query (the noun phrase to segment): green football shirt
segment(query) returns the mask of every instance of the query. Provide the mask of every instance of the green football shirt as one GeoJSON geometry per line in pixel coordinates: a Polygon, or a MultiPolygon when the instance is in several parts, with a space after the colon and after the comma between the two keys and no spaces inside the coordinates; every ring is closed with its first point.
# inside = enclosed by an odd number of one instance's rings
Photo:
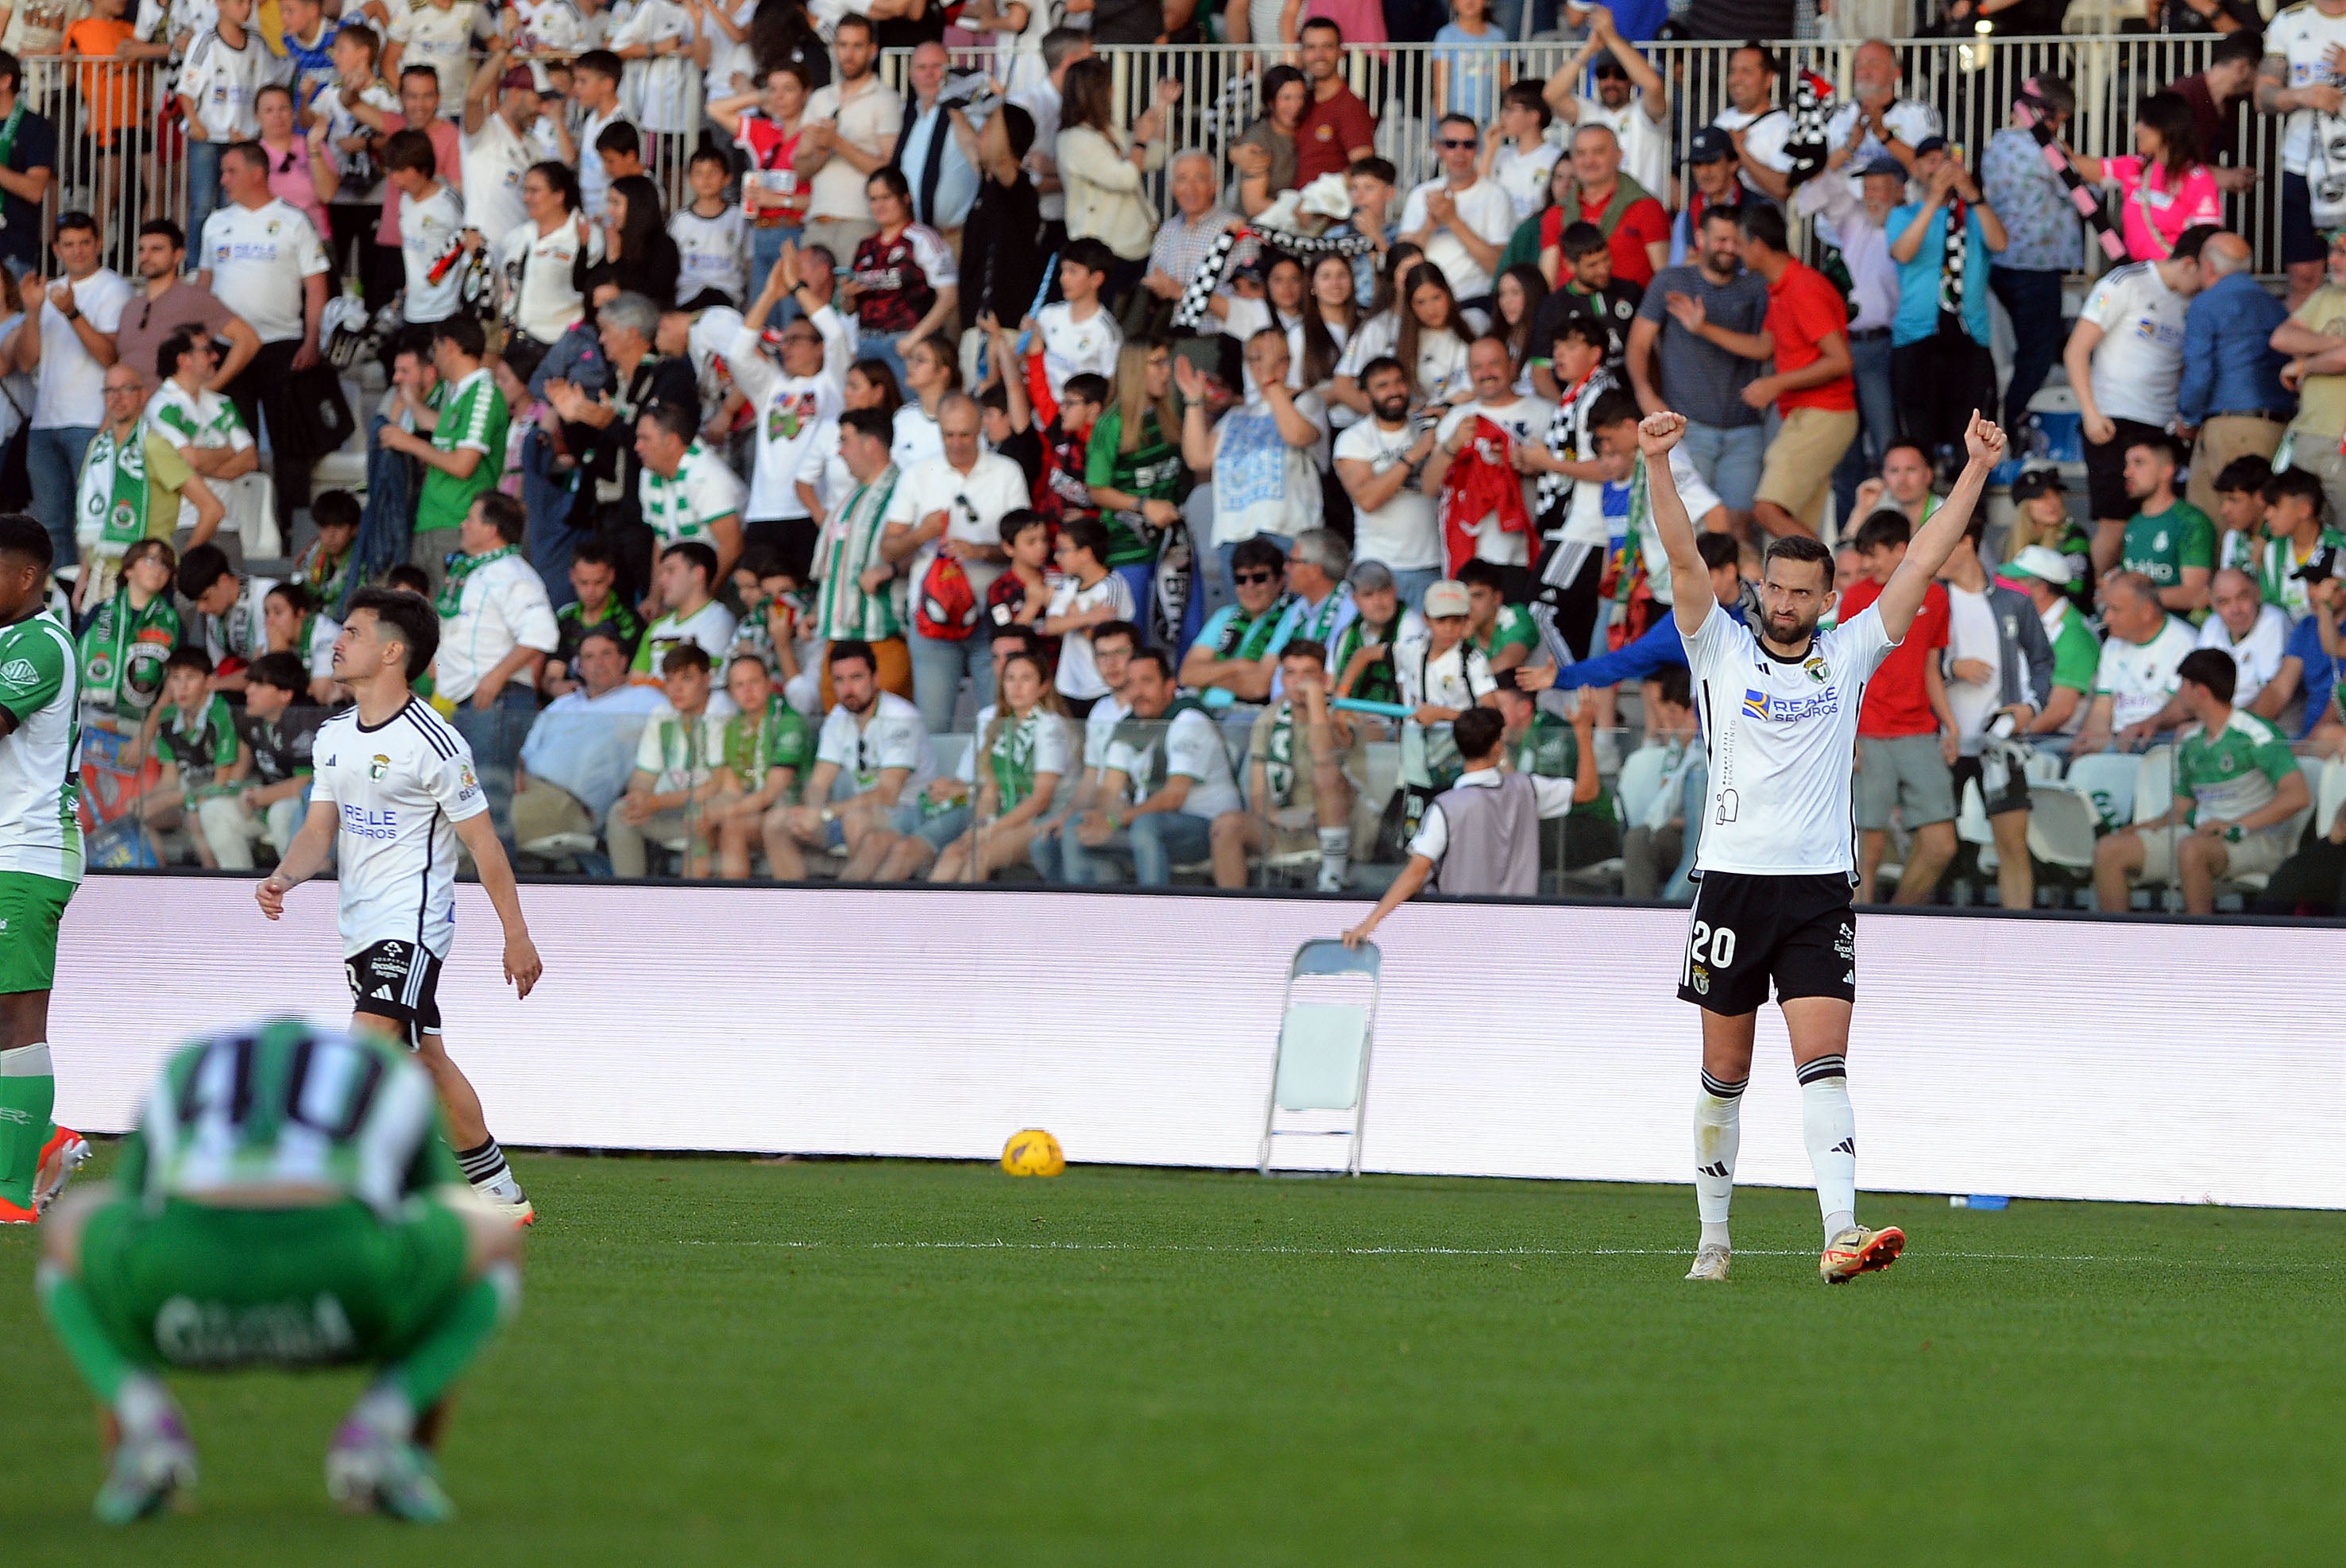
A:
{"type": "Polygon", "coordinates": [[[1521,646],[1528,654],[1538,649],[1540,639],[1538,630],[1526,607],[1519,605],[1504,604],[1498,610],[1487,639],[1472,639],[1487,658],[1495,659],[1504,649],[1521,646]]]}
{"type": "Polygon", "coordinates": [[[2272,802],[2282,782],[2298,771],[2296,760],[2278,728],[2263,718],[2234,708],[2223,730],[2211,737],[2202,728],[2193,730],[2182,742],[2177,759],[2175,793],[2194,802],[2188,818],[2196,825],[2199,821],[2234,822],[2272,802]]]}
{"type": "Polygon", "coordinates": [[[2161,588],[2180,585],[2185,567],[2214,568],[2216,555],[2216,529],[2213,522],[2202,510],[2178,499],[2167,510],[2156,514],[2136,514],[2126,525],[2122,560],[2125,571],[2142,574],[2161,588]]]}
{"type": "Polygon", "coordinates": [[[158,759],[178,765],[182,788],[191,792],[210,783],[218,770],[235,762],[239,744],[231,709],[222,696],[214,692],[200,710],[184,713],[177,705],[166,705],[161,712],[155,749],[158,759]]]}
{"type": "Polygon", "coordinates": [[[459,528],[476,496],[494,488],[503,473],[510,412],[488,370],[482,368],[454,383],[432,433],[432,444],[443,453],[470,449],[482,454],[470,477],[460,479],[428,464],[419,494],[414,529],[419,533],[459,528]]]}
{"type": "Polygon", "coordinates": [[[0,707],[8,712],[15,727],[0,741],[0,871],[29,873],[77,883],[83,873],[83,844],[78,818],[80,667],[74,641],[64,625],[46,608],[0,628],[0,707]]]}
{"type": "Polygon", "coordinates": [[[2094,690],[2100,657],[2100,646],[2081,612],[2066,601],[2059,606],[2062,613],[2057,629],[2051,636],[2055,662],[2053,684],[2089,694],[2094,690]]]}
{"type": "Polygon", "coordinates": [[[723,744],[723,761],[746,789],[762,789],[769,769],[784,767],[797,770],[788,799],[797,799],[796,783],[802,781],[813,760],[813,738],[803,718],[778,695],[774,695],[763,715],[739,714],[728,721],[723,744]]]}

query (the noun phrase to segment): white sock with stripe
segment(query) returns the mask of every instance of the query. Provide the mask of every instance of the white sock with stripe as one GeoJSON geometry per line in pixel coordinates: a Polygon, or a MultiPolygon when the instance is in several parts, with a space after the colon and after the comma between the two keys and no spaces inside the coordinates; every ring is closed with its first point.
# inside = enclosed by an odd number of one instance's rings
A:
{"type": "Polygon", "coordinates": [[[1749,1080],[1727,1083],[1704,1071],[1694,1119],[1698,1207],[1701,1227],[1698,1246],[1729,1246],[1729,1221],[1733,1188],[1733,1172],[1739,1147],[1739,1104],[1749,1080]]]}
{"type": "Polygon", "coordinates": [[[1853,1109],[1848,1092],[1844,1055],[1836,1054],[1818,1058],[1796,1069],[1802,1091],[1804,1138],[1812,1166],[1827,1243],[1853,1225],[1856,1182],[1853,1109]]]}

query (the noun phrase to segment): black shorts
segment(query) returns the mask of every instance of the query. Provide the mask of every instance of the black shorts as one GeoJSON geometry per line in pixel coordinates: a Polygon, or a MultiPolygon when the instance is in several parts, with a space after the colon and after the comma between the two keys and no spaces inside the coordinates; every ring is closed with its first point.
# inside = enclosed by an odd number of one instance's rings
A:
{"type": "Polygon", "coordinates": [[[1978,785],[1985,811],[1990,817],[2030,809],[2031,800],[2028,780],[2025,773],[2016,769],[2008,769],[2003,790],[1995,796],[1990,796],[1981,757],[1958,757],[1951,769],[1953,789],[1959,814],[1966,780],[1978,785]]]}
{"type": "Polygon", "coordinates": [[[1708,871],[1698,881],[1678,996],[1715,1014],[1736,1016],[1755,1012],[1768,1001],[1771,979],[1778,1001],[1822,996],[1855,1002],[1855,924],[1851,887],[1846,874],[1760,876],[1708,871]]]}
{"type": "Polygon", "coordinates": [[[2127,494],[2123,472],[2126,453],[2132,443],[2162,433],[2155,427],[2131,419],[2115,418],[2113,439],[2105,444],[2084,441],[2083,451],[2088,483],[2089,514],[2095,521],[2130,519],[2137,508],[2136,501],[2127,494]]]}
{"type": "Polygon", "coordinates": [[[419,1046],[421,1034],[440,1033],[441,1017],[436,1000],[436,988],[444,962],[418,943],[386,939],[345,958],[345,969],[356,1013],[392,1021],[410,1049],[419,1046]]]}

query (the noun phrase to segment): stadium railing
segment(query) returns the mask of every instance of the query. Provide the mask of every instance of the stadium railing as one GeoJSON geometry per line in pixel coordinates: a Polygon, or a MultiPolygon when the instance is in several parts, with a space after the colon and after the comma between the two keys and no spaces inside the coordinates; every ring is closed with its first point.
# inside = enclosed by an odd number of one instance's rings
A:
{"type": "MultiPolygon", "coordinates": [[[[2066,139],[2077,152],[2096,157],[2132,153],[2133,114],[2140,98],[2204,68],[2219,36],[2116,34],[1894,41],[1904,72],[1902,95],[1933,105],[1974,169],[1989,137],[2009,124],[2010,104],[2022,81],[2042,73],[2064,76],[2075,86],[2079,107],[2066,139]]],[[[1200,149],[1218,158],[1260,113],[1260,67],[1294,59],[1292,50],[1250,44],[1098,48],[1113,68],[1120,124],[1127,125],[1148,105],[1158,80],[1176,81],[1183,90],[1168,118],[1171,150],[1200,149]]],[[[1433,69],[1436,46],[1421,43],[1347,46],[1343,68],[1352,87],[1378,117],[1376,152],[1397,165],[1403,191],[1434,173],[1433,69]]],[[[2268,178],[2246,193],[2226,199],[2230,225],[2250,240],[2260,273],[2279,273],[2278,151],[2282,120],[2244,107],[2235,145],[2209,151],[2209,160],[2263,169],[2268,178]]],[[[1671,102],[1664,130],[1674,160],[1695,130],[1727,107],[1726,73],[1735,43],[1706,41],[1639,45],[1668,86],[1671,102]]],[[[1857,41],[1793,40],[1770,44],[1783,66],[1778,98],[1788,103],[1798,71],[1811,70],[1848,94],[1857,41]]],[[[1548,80],[1578,53],[1577,43],[1534,41],[1494,46],[1510,80],[1548,80]]],[[[984,47],[954,56],[956,69],[988,71],[1000,82],[1008,68],[1008,55],[984,47]]],[[[895,51],[882,60],[882,74],[903,91],[909,51],[895,51]]],[[[1162,171],[1149,179],[1161,210],[1171,210],[1162,171]]],[[[2101,270],[2098,260],[2080,259],[2086,270],[2101,270]]]]}
{"type": "MultiPolygon", "coordinates": [[[[81,209],[99,217],[107,264],[132,276],[138,225],[148,218],[168,217],[185,225],[189,210],[187,144],[169,88],[177,69],[168,63],[46,56],[25,58],[26,104],[57,127],[60,166],[44,204],[44,235],[61,211],[81,209]]],[[[2115,35],[1897,40],[1907,96],[1933,105],[1974,164],[1990,135],[2006,125],[2013,93],[2030,76],[2051,71],[2071,79],[2079,98],[2070,145],[2093,157],[2131,152],[2132,115],[2139,97],[2205,67],[2217,36],[2115,35]]],[[[1169,115],[1172,147],[1221,154],[1260,114],[1259,70],[1290,53],[1246,44],[1100,48],[1113,68],[1121,122],[1145,109],[1158,80],[1179,82],[1183,95],[1169,115]]],[[[1395,44],[1347,48],[1346,78],[1380,117],[1376,150],[1397,165],[1403,189],[1431,175],[1433,46],[1395,44]]],[[[2226,199],[2231,225],[2250,240],[2260,273],[2279,272],[2278,117],[2243,111],[2235,145],[2210,157],[2266,172],[2259,185],[2226,199]]],[[[1641,45],[1670,87],[1666,137],[1674,151],[1726,106],[1725,76],[1733,43],[1691,42],[1641,45]]],[[[1857,43],[1798,39],[1771,45],[1787,69],[1779,94],[1788,98],[1794,72],[1811,69],[1847,93],[1857,43]]],[[[646,160],[672,208],[682,199],[696,132],[648,135],[646,160]]],[[[1535,41],[1496,46],[1509,79],[1548,79],[1577,53],[1576,43],[1535,41]]],[[[1007,79],[1008,54],[984,47],[955,54],[954,66],[1007,79]]],[[[882,76],[903,91],[910,52],[893,50],[881,59],[882,76]]],[[[1171,209],[1162,172],[1149,181],[1161,210],[1171,209]]]]}

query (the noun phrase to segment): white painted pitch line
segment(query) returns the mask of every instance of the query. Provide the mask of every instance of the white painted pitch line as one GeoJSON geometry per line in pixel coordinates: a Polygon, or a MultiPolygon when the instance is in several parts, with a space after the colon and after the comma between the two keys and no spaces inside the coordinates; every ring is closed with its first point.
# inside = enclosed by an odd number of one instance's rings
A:
{"type": "MultiPolygon", "coordinates": [[[[1433,1247],[1313,1247],[1270,1244],[1240,1245],[1053,1241],[878,1241],[846,1243],[820,1240],[678,1238],[676,1246],[718,1247],[775,1247],[783,1249],[1073,1251],[1145,1253],[1211,1253],[1333,1257],[1410,1256],[1479,1257],[1688,1257],[1691,1248],[1553,1247],[1476,1248],[1433,1247]]],[[[2162,1264],[2190,1266],[2218,1263],[2217,1259],[2146,1255],[2050,1254],[1933,1249],[1915,1255],[1923,1258],[2034,1263],[2162,1264]]],[[[1737,1248],[1737,1257],[1813,1257],[1812,1249],[1737,1248]]],[[[2259,1268],[2335,1268],[2341,1265],[2317,1259],[2277,1265],[2261,1263],[2259,1268]]]]}

